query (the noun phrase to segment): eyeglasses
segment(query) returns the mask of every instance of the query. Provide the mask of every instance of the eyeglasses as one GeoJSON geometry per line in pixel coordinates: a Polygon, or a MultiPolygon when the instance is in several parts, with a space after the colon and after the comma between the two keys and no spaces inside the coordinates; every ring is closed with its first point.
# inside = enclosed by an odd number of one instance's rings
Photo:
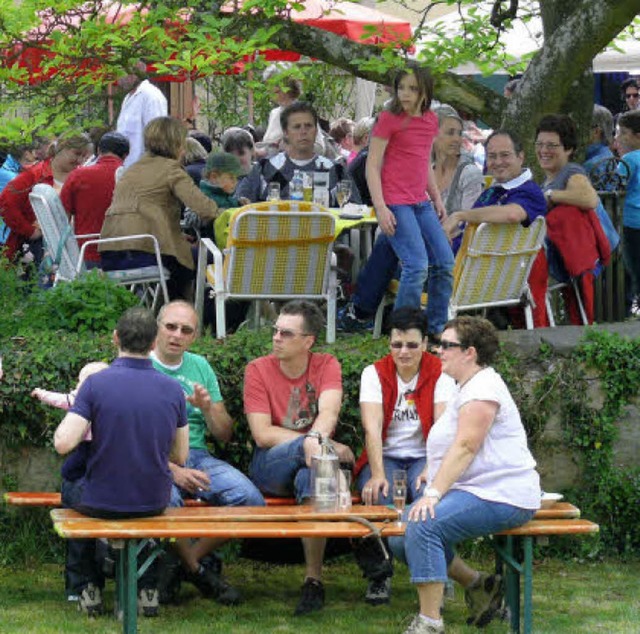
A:
{"type": "Polygon", "coordinates": [[[443,340],[442,339],[436,347],[440,347],[443,350],[447,350],[453,348],[457,348],[464,349],[466,346],[458,342],[449,341],[443,340]]]}
{"type": "Polygon", "coordinates": [[[165,323],[166,322],[161,322],[165,329],[170,332],[174,332],[179,331],[185,335],[191,335],[195,333],[195,329],[193,327],[186,325],[182,325],[169,322],[165,323]]]}
{"type": "Polygon", "coordinates": [[[640,95],[639,91],[634,93],[626,93],[625,96],[626,99],[634,98],[638,98],[640,95]]]}
{"type": "Polygon", "coordinates": [[[390,343],[390,347],[396,350],[400,350],[404,347],[410,350],[416,350],[421,346],[421,342],[416,342],[412,341],[406,342],[395,341],[390,343]]]}
{"type": "Polygon", "coordinates": [[[556,150],[564,146],[561,145],[563,144],[557,143],[551,143],[537,142],[534,144],[536,149],[556,150]]]}
{"type": "Polygon", "coordinates": [[[490,153],[486,155],[487,160],[490,161],[495,161],[499,159],[502,160],[506,160],[515,154],[512,151],[508,152],[504,151],[506,152],[494,153],[490,153]]]}
{"type": "Polygon", "coordinates": [[[288,329],[284,329],[277,326],[272,326],[272,336],[274,337],[279,334],[282,338],[287,339],[291,339],[296,336],[311,336],[310,333],[296,332],[292,330],[288,329]]]}

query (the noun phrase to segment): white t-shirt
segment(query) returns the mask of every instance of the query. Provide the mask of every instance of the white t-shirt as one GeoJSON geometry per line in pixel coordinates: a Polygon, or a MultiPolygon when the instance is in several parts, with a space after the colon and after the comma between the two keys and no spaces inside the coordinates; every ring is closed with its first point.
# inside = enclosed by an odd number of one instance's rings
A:
{"type": "MultiPolygon", "coordinates": [[[[410,382],[406,383],[396,374],[398,389],[398,396],[391,422],[387,430],[387,435],[383,444],[383,456],[408,459],[425,457],[425,447],[421,424],[413,398],[413,393],[417,383],[418,375],[414,376],[410,382]]],[[[369,365],[362,371],[360,394],[360,402],[376,403],[383,404],[382,388],[379,376],[374,365],[369,365]]],[[[451,377],[445,374],[441,374],[434,389],[434,403],[445,403],[455,391],[455,383],[451,377]]]]}
{"type": "Polygon", "coordinates": [[[458,426],[459,412],[462,406],[471,401],[489,401],[499,404],[496,416],[480,449],[470,465],[451,488],[467,491],[484,500],[510,504],[524,509],[539,509],[541,494],[539,476],[535,469],[536,463],[528,448],[526,434],[517,407],[500,375],[492,368],[484,368],[465,383],[448,402],[445,411],[432,428],[427,440],[428,482],[432,482],[446,453],[454,441],[458,426]]]}
{"type": "Polygon", "coordinates": [[[139,84],[137,88],[127,94],[123,101],[117,122],[117,131],[128,138],[130,145],[130,151],[124,162],[123,167],[127,168],[138,160],[144,152],[143,132],[145,127],[152,119],[163,116],[167,116],[168,110],[167,100],[158,88],[145,79],[139,84]]]}

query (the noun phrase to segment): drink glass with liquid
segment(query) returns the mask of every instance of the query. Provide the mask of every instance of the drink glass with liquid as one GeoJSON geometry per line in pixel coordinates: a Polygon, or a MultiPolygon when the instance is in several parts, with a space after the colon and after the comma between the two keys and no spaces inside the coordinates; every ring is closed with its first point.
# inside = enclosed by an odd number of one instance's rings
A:
{"type": "Polygon", "coordinates": [[[313,202],[314,182],[314,176],[312,172],[302,172],[303,180],[303,200],[306,202],[313,202]]]}

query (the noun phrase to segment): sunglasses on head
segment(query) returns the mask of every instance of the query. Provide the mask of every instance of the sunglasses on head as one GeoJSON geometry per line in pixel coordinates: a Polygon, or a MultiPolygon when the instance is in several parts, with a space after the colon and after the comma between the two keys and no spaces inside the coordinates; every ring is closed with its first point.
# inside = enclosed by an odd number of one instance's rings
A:
{"type": "Polygon", "coordinates": [[[397,350],[401,350],[404,346],[405,347],[410,350],[416,350],[422,345],[421,342],[412,342],[414,341],[407,342],[403,342],[395,341],[390,343],[390,347],[397,350]]]}
{"type": "Polygon", "coordinates": [[[195,330],[193,327],[186,325],[182,325],[169,322],[162,322],[163,327],[170,332],[174,332],[179,331],[185,335],[190,335],[194,334],[195,330]]]}

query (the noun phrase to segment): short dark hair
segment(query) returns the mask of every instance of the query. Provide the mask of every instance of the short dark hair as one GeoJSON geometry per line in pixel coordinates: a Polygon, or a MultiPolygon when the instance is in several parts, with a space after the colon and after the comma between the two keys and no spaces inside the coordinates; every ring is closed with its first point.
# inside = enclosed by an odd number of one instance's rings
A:
{"type": "Polygon", "coordinates": [[[207,154],[211,153],[213,145],[211,137],[203,131],[195,130],[191,130],[188,132],[188,136],[198,141],[202,146],[205,150],[207,154]]]}
{"type": "Polygon", "coordinates": [[[418,86],[419,94],[422,99],[420,106],[421,113],[424,113],[430,109],[433,96],[434,87],[433,78],[428,68],[413,62],[409,62],[404,69],[400,70],[394,78],[393,85],[393,96],[388,109],[394,114],[402,114],[404,110],[398,98],[397,94],[400,82],[407,75],[412,74],[415,76],[418,86]]]}
{"type": "Polygon", "coordinates": [[[631,110],[621,114],[618,120],[618,125],[626,128],[630,130],[634,133],[640,133],[640,110],[631,110]]]}
{"type": "Polygon", "coordinates": [[[100,139],[97,146],[97,149],[100,154],[112,153],[124,160],[129,153],[130,149],[130,144],[128,139],[123,134],[116,132],[106,132],[100,139]]]}
{"type": "Polygon", "coordinates": [[[121,351],[134,354],[146,354],[150,352],[157,335],[158,328],[155,317],[152,312],[145,308],[141,307],[133,307],[124,312],[118,321],[116,328],[116,332],[118,336],[121,351]]]}
{"type": "Polygon", "coordinates": [[[577,149],[578,143],[578,137],[576,125],[571,117],[565,114],[550,114],[544,116],[538,123],[535,134],[536,138],[540,132],[548,132],[558,134],[561,143],[565,150],[571,150],[573,152],[577,149]]]}
{"type": "Polygon", "coordinates": [[[324,326],[324,318],[318,306],[310,301],[304,300],[293,300],[286,303],[280,310],[280,314],[287,315],[302,316],[304,324],[304,332],[313,336],[317,342],[324,326]]]}
{"type": "Polygon", "coordinates": [[[465,348],[474,347],[476,351],[478,365],[482,366],[486,366],[491,364],[499,347],[499,341],[496,329],[490,321],[481,317],[469,316],[461,316],[448,321],[445,325],[445,330],[450,329],[454,329],[461,345],[465,348]]]}
{"type": "Polygon", "coordinates": [[[428,333],[428,322],[425,312],[419,308],[405,306],[393,311],[390,316],[389,325],[391,330],[395,329],[401,331],[405,332],[411,329],[416,329],[420,331],[423,339],[428,333]]]}
{"type": "Polygon", "coordinates": [[[330,124],[329,136],[333,138],[337,143],[341,143],[350,133],[353,137],[354,129],[354,122],[346,117],[340,117],[330,124]]]}
{"type": "Polygon", "coordinates": [[[290,104],[283,109],[280,115],[280,120],[282,131],[287,131],[289,118],[292,114],[301,113],[308,113],[312,115],[314,119],[314,124],[318,126],[318,116],[317,112],[313,106],[307,102],[301,101],[297,101],[291,104],[290,104]]]}
{"type": "Polygon", "coordinates": [[[621,93],[622,98],[624,99],[626,95],[627,88],[631,87],[639,89],[639,85],[638,81],[634,78],[629,78],[622,82],[620,87],[621,93]]]}
{"type": "Polygon", "coordinates": [[[253,151],[255,147],[255,143],[253,137],[249,131],[240,127],[231,127],[224,131],[221,138],[221,142],[223,151],[228,153],[241,152],[246,149],[253,151]]]}
{"type": "Polygon", "coordinates": [[[504,136],[508,137],[511,141],[515,152],[519,154],[523,152],[523,145],[519,137],[509,130],[505,129],[497,129],[489,135],[484,144],[485,148],[488,147],[489,142],[495,137],[500,136],[504,136]]]}

